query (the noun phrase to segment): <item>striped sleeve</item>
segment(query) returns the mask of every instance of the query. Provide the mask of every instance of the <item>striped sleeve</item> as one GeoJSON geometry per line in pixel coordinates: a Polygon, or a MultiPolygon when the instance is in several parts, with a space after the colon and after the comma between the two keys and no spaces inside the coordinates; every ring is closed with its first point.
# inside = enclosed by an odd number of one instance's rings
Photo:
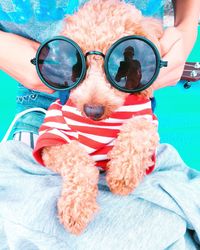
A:
{"type": "Polygon", "coordinates": [[[74,138],[77,136],[74,132],[73,133],[66,123],[63,117],[63,115],[61,110],[62,106],[59,102],[60,101],[55,101],[49,108],[43,123],[41,127],[40,126],[38,141],[37,139],[36,145],[33,152],[33,155],[37,162],[41,163],[40,164],[44,165],[42,158],[42,149],[45,147],[60,145],[68,143],[74,138]]]}

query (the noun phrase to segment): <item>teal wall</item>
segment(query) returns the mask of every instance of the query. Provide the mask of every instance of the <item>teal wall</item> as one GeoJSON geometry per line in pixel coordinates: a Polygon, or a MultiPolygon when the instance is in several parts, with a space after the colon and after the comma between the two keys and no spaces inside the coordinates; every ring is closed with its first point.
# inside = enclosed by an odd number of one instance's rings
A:
{"type": "Polygon", "coordinates": [[[10,123],[13,119],[15,115],[15,108],[16,90],[17,82],[6,74],[4,72],[0,71],[0,87],[1,85],[0,94],[0,140],[1,140],[7,129],[10,123]]]}
{"type": "MultiPolygon", "coordinates": [[[[191,88],[187,89],[183,89],[183,83],[179,83],[174,87],[169,87],[156,91],[155,96],[156,96],[157,104],[156,113],[158,117],[159,121],[159,130],[161,138],[161,142],[169,143],[175,146],[182,158],[188,165],[192,167],[200,170],[200,81],[193,83],[191,88]]],[[[200,26],[199,28],[198,37],[195,45],[187,61],[194,62],[200,62],[200,26]]]]}
{"type": "MultiPolygon", "coordinates": [[[[200,82],[196,82],[190,89],[185,90],[182,84],[177,84],[177,86],[165,88],[157,91],[155,95],[157,100],[157,104],[156,113],[159,119],[159,130],[161,138],[161,142],[169,143],[175,146],[178,150],[184,161],[190,166],[200,170],[200,82]]],[[[0,70],[0,83],[1,87],[0,96],[0,138],[1,140],[14,117],[15,113],[16,81],[0,70]]],[[[196,44],[188,60],[193,61],[200,61],[200,33],[199,35],[196,44]]]]}

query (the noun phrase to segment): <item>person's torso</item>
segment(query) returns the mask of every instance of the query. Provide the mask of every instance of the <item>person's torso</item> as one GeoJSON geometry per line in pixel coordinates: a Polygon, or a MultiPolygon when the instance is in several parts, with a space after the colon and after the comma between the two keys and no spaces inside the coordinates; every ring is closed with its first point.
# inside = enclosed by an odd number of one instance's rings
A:
{"type": "MultiPolygon", "coordinates": [[[[36,41],[41,42],[50,37],[56,35],[59,31],[61,27],[62,21],[66,15],[71,15],[75,12],[86,2],[89,0],[50,0],[0,0],[0,29],[5,31],[10,32],[21,35],[28,38],[38,40],[36,41]]],[[[125,0],[125,2],[128,2],[134,5],[141,10],[144,15],[149,16],[153,16],[158,18],[162,18],[163,12],[163,0],[125,0]]]]}

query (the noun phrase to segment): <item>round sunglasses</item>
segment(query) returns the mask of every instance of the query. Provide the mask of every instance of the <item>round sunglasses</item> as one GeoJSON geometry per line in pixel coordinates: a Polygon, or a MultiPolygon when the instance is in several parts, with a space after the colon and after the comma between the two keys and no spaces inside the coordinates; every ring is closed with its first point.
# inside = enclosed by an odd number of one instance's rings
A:
{"type": "Polygon", "coordinates": [[[78,44],[69,38],[61,36],[57,36],[42,43],[38,50],[35,58],[31,60],[32,64],[36,65],[36,69],[39,76],[43,83],[54,90],[69,90],[75,88],[85,77],[87,69],[86,62],[88,55],[98,55],[104,57],[104,68],[107,79],[113,87],[123,92],[132,93],[141,91],[149,87],[154,82],[158,75],[161,67],[167,67],[167,61],[162,61],[159,52],[153,43],[145,37],[132,35],[124,37],[116,41],[109,49],[105,55],[99,51],[90,51],[84,54],[78,44]]]}

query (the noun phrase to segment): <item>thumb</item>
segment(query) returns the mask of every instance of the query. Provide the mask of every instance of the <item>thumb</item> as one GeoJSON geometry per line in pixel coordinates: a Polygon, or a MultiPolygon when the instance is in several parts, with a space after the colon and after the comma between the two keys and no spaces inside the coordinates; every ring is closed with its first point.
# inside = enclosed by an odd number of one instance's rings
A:
{"type": "Polygon", "coordinates": [[[180,31],[179,31],[174,27],[169,27],[164,31],[163,35],[159,41],[160,43],[161,52],[161,56],[164,57],[171,49],[178,41],[182,39],[182,35],[180,31]]]}

